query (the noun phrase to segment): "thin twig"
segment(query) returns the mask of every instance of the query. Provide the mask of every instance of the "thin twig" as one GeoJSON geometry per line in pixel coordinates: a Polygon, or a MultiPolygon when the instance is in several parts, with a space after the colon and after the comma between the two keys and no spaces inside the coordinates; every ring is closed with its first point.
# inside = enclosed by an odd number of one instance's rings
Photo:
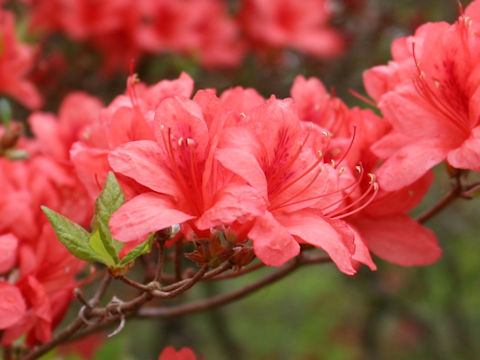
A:
{"type": "Polygon", "coordinates": [[[153,307],[140,309],[138,313],[138,317],[172,317],[197,312],[224,305],[236,300],[244,297],[265,286],[270,284],[288,275],[302,265],[307,265],[321,263],[326,263],[331,261],[331,259],[325,256],[320,257],[307,257],[296,260],[277,271],[254,283],[248,285],[243,288],[239,289],[227,294],[217,296],[209,299],[203,300],[189,304],[172,307],[153,307]]]}
{"type": "Polygon", "coordinates": [[[158,243],[158,247],[157,266],[154,281],[157,281],[162,279],[162,275],[164,264],[164,258],[165,242],[163,241],[159,241],[158,243]]]}
{"type": "MultiPolygon", "coordinates": [[[[89,316],[96,317],[103,319],[102,321],[94,325],[81,329],[84,324],[82,320],[78,318],[60,333],[54,337],[51,341],[36,348],[20,360],[32,360],[50,350],[55,346],[68,341],[76,340],[108,328],[114,323],[120,320],[132,317],[147,318],[158,317],[165,318],[178,316],[210,309],[215,307],[224,305],[247,296],[259,289],[283,278],[294,271],[301,266],[313,264],[330,262],[331,260],[325,256],[318,257],[308,256],[310,257],[302,256],[293,261],[279,270],[245,287],[226,294],[215,296],[215,297],[187,304],[170,307],[152,307],[142,308],[142,305],[151,299],[151,293],[145,292],[130,301],[103,308],[94,308],[89,311],[89,316]]],[[[186,291],[203,276],[205,276],[206,269],[202,268],[195,275],[196,281],[192,281],[193,278],[189,279],[188,287],[183,287],[176,290],[186,291]]]]}
{"type": "Polygon", "coordinates": [[[182,280],[182,265],[183,245],[183,239],[179,239],[175,244],[174,265],[175,280],[178,281],[182,280]]]}
{"type": "MultiPolygon", "coordinates": [[[[77,318],[49,341],[34,348],[20,359],[22,360],[33,360],[48,352],[56,346],[64,342],[70,338],[85,325],[83,316],[89,317],[90,308],[86,307],[84,313],[87,313],[82,316],[77,316],[77,318]]],[[[104,295],[111,281],[111,276],[107,273],[102,280],[100,285],[92,298],[88,303],[90,307],[96,306],[104,295]]]]}
{"type": "Polygon", "coordinates": [[[75,288],[73,291],[75,296],[85,307],[90,308],[91,308],[91,306],[89,302],[85,297],[81,289],[79,288],[75,288]]]}
{"type": "Polygon", "coordinates": [[[176,289],[169,292],[154,290],[151,293],[152,296],[162,298],[172,298],[184,292],[189,289],[202,278],[208,269],[208,265],[204,265],[193,277],[189,279],[189,281],[184,284],[176,289]]]}
{"type": "Polygon", "coordinates": [[[147,285],[140,283],[128,278],[125,276],[119,276],[117,278],[130,286],[140,290],[148,292],[152,289],[147,285]]]}
{"type": "Polygon", "coordinates": [[[63,330],[52,338],[49,342],[36,347],[29,352],[20,359],[23,360],[32,360],[37,358],[46,353],[55,347],[71,337],[76,332],[84,326],[84,322],[81,318],[77,318],[69,325],[63,330]]]}
{"type": "MultiPolygon", "coordinates": [[[[230,263],[226,262],[221,266],[214,269],[206,273],[205,274],[200,280],[201,281],[207,280],[212,278],[221,273],[227,270],[232,266],[230,263]]],[[[166,286],[162,287],[162,291],[170,291],[174,290],[183,285],[189,282],[191,278],[187,278],[187,279],[182,280],[166,286]]]]}
{"type": "Polygon", "coordinates": [[[219,275],[211,278],[211,280],[221,280],[234,278],[245,274],[259,269],[264,267],[266,265],[263,263],[259,263],[246,268],[226,274],[219,275]]]}
{"type": "Polygon", "coordinates": [[[461,193],[461,184],[457,181],[452,187],[450,191],[446,195],[430,208],[416,218],[419,223],[424,223],[445,208],[458,197],[461,193]]]}
{"type": "Polygon", "coordinates": [[[90,304],[92,307],[97,306],[105,294],[112,280],[112,278],[108,272],[103,278],[101,283],[94,295],[90,301],[90,304]]]}
{"type": "Polygon", "coordinates": [[[178,316],[201,311],[209,309],[213,307],[221,306],[246,296],[261,288],[274,282],[284,277],[294,271],[300,264],[300,263],[296,261],[289,264],[283,268],[254,283],[248,285],[242,288],[227,294],[219,295],[208,299],[195,302],[188,304],[171,307],[152,307],[141,309],[138,313],[138,317],[159,317],[164,318],[178,316]]]}

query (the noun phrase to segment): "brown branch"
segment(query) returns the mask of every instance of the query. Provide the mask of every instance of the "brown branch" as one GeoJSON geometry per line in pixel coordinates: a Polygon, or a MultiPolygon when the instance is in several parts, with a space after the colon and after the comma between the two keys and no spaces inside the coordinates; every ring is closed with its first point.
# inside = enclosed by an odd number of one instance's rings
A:
{"type": "Polygon", "coordinates": [[[243,269],[242,270],[236,271],[226,274],[224,274],[211,278],[211,280],[221,280],[234,278],[245,274],[259,269],[264,267],[266,265],[262,263],[259,263],[243,269]]]}
{"type": "MultiPolygon", "coordinates": [[[[223,272],[227,270],[233,266],[229,263],[227,262],[221,266],[214,269],[206,273],[205,274],[200,280],[201,281],[208,280],[223,272]]],[[[162,291],[171,291],[189,282],[191,278],[188,278],[174,283],[173,284],[162,287],[162,291]]]]}
{"type": "Polygon", "coordinates": [[[420,215],[415,218],[420,223],[424,223],[445,208],[457,198],[461,196],[461,183],[457,177],[457,182],[453,185],[450,191],[441,199],[429,209],[420,215]]]}
{"type": "Polygon", "coordinates": [[[119,276],[117,278],[130,286],[142,291],[148,292],[152,290],[149,286],[135,281],[126,277],[127,276],[119,276]]]}
{"type": "MultiPolygon", "coordinates": [[[[163,318],[179,316],[210,309],[217,306],[221,306],[242,298],[265,286],[270,284],[286,276],[295,270],[300,266],[314,264],[331,262],[331,259],[325,256],[317,257],[309,257],[303,256],[280,270],[258,281],[243,288],[227,294],[221,295],[205,300],[200,301],[185,305],[181,305],[173,307],[158,307],[142,308],[136,313],[126,314],[126,318],[136,316],[143,318],[159,317],[163,318]]],[[[72,340],[76,340],[97,332],[105,330],[121,318],[117,316],[106,319],[102,322],[88,327],[79,332],[72,340]]]]}
{"type": "Polygon", "coordinates": [[[85,325],[81,318],[77,318],[63,330],[52,338],[50,341],[34,348],[24,356],[20,360],[32,360],[37,358],[46,353],[52,349],[56,346],[64,342],[77,332],[81,328],[85,325]]]}
{"type": "MultiPolygon", "coordinates": [[[[34,348],[24,356],[20,360],[28,360],[35,359],[39,357],[52,349],[56,346],[64,342],[73,336],[77,331],[83,327],[85,323],[83,316],[79,315],[75,320],[60,332],[56,335],[48,342],[38,346],[34,348]]],[[[106,274],[103,279],[97,290],[92,298],[88,303],[89,307],[85,308],[87,313],[91,310],[88,308],[96,306],[104,295],[111,281],[111,278],[109,274],[106,274]]]]}
{"type": "MultiPolygon", "coordinates": [[[[308,256],[301,256],[279,270],[253,283],[232,292],[192,303],[170,307],[158,307],[142,308],[142,305],[151,300],[152,296],[150,292],[145,292],[132,300],[108,305],[104,308],[87,309],[85,316],[102,318],[100,322],[81,329],[86,323],[79,317],[49,342],[35,348],[20,360],[32,360],[42,355],[61,343],[75,340],[108,328],[114,323],[131,317],[148,318],[160,317],[165,318],[178,316],[201,311],[224,305],[247,296],[259,289],[285,277],[301,266],[313,264],[330,262],[332,260],[325,256],[318,257],[308,256]]],[[[203,266],[188,283],[172,291],[179,294],[187,290],[202,278],[219,270],[215,269],[206,274],[207,267],[203,266]]],[[[98,302],[108,286],[109,282],[104,279],[103,285],[98,290],[95,297],[98,302]]]]}
{"type": "Polygon", "coordinates": [[[91,307],[93,307],[97,306],[105,294],[110,284],[111,284],[112,278],[108,272],[103,278],[102,281],[97,290],[92,298],[89,303],[90,303],[91,307]]]}
{"type": "Polygon", "coordinates": [[[159,241],[158,244],[157,266],[156,268],[154,281],[158,281],[158,280],[162,279],[162,276],[164,264],[164,259],[165,245],[164,241],[159,241]]]}
{"type": "Polygon", "coordinates": [[[157,263],[155,273],[154,281],[158,281],[162,278],[162,274],[164,265],[165,242],[170,238],[171,232],[171,228],[167,228],[159,231],[155,234],[155,239],[158,246],[157,263]]]}
{"type": "Polygon", "coordinates": [[[151,293],[152,296],[161,298],[165,299],[168,298],[172,298],[184,292],[189,289],[202,278],[207,271],[208,269],[208,265],[204,265],[192,278],[188,279],[189,281],[174,290],[167,292],[155,290],[154,289],[151,293]]]}
{"type": "Polygon", "coordinates": [[[175,280],[178,281],[182,280],[182,265],[183,245],[183,238],[182,238],[175,243],[174,262],[174,266],[175,280]]]}
{"type": "Polygon", "coordinates": [[[295,270],[302,265],[331,262],[330,258],[324,257],[318,257],[316,258],[310,257],[308,258],[300,258],[289,264],[277,271],[254,283],[248,285],[243,288],[234,291],[230,293],[203,300],[189,304],[172,307],[162,307],[152,308],[154,307],[140,309],[137,315],[140,317],[160,317],[164,318],[178,316],[197,312],[224,305],[244,297],[263,287],[271,284],[276,281],[281,279],[295,270]]]}

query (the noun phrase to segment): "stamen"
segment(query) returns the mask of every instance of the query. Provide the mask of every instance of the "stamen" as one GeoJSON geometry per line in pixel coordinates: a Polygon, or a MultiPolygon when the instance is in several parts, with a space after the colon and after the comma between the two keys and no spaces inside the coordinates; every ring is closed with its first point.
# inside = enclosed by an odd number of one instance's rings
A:
{"type": "Polygon", "coordinates": [[[337,164],[337,166],[344,161],[347,156],[353,145],[353,143],[355,139],[357,126],[355,125],[353,125],[353,131],[351,139],[349,145],[345,151],[343,155],[340,159],[337,164]]]}
{"type": "Polygon", "coordinates": [[[370,192],[371,189],[373,189],[373,192],[367,202],[366,202],[361,206],[349,212],[333,217],[333,219],[341,219],[352,215],[362,210],[372,203],[371,202],[375,199],[377,194],[378,194],[379,188],[378,183],[374,182],[369,188],[366,193],[370,192]]]}
{"type": "MultiPolygon", "coordinates": [[[[295,205],[299,204],[303,202],[308,202],[313,200],[317,200],[322,198],[330,196],[350,190],[352,191],[345,196],[348,196],[358,187],[361,182],[363,175],[363,168],[358,179],[354,181],[350,184],[342,188],[335,190],[331,192],[312,197],[306,199],[298,200],[294,202],[287,203],[285,202],[271,210],[277,210],[284,207],[295,205]]],[[[343,196],[340,200],[327,206],[325,209],[329,208],[334,205],[339,203],[345,199],[343,196]]],[[[287,200],[289,201],[293,199],[287,200]]]]}
{"type": "MultiPolygon", "coordinates": [[[[440,116],[444,117],[450,121],[462,134],[468,135],[468,130],[464,121],[465,114],[459,114],[458,110],[456,110],[452,104],[452,96],[447,96],[443,95],[440,81],[433,79],[434,90],[428,83],[425,74],[420,67],[420,63],[417,59],[415,51],[415,43],[412,43],[412,54],[417,70],[417,78],[412,81],[417,92],[432,108],[434,110],[438,112],[440,116]]],[[[468,109],[464,109],[468,114],[468,109]]]]}
{"type": "Polygon", "coordinates": [[[360,100],[369,105],[376,108],[377,106],[377,105],[374,101],[367,98],[366,96],[362,95],[354,90],[353,89],[349,89],[349,93],[360,100]]]}

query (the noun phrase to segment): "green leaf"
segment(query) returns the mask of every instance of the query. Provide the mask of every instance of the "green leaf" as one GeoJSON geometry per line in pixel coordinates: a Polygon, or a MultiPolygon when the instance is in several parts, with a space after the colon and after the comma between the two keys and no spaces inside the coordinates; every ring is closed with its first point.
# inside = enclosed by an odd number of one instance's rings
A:
{"type": "MultiPolygon", "coordinates": [[[[6,129],[8,129],[11,121],[12,116],[12,112],[10,104],[8,100],[4,98],[0,98],[0,115],[3,125],[6,129]]],[[[2,43],[0,41],[0,54],[1,52],[1,45],[2,43]]]]}
{"type": "Polygon", "coordinates": [[[48,208],[49,207],[42,206],[41,208],[46,215],[58,238],[71,254],[72,254],[78,258],[88,261],[94,261],[103,262],[103,259],[90,248],[89,241],[90,234],[79,225],[71,221],[67,218],[48,208]]]}
{"type": "Polygon", "coordinates": [[[104,241],[102,241],[101,235],[98,229],[92,233],[89,239],[89,245],[92,250],[99,256],[102,258],[102,263],[103,263],[108,266],[112,266],[116,264],[117,263],[107,250],[105,246],[104,245],[104,241]]]}
{"type": "Polygon", "coordinates": [[[122,258],[119,264],[121,266],[125,265],[132,261],[138,257],[150,251],[151,247],[151,243],[153,239],[154,235],[155,234],[151,234],[146,241],[142,243],[133,249],[122,258]]]}
{"type": "Polygon", "coordinates": [[[10,160],[14,161],[21,160],[25,160],[29,158],[29,153],[26,151],[22,149],[7,149],[5,152],[5,157],[10,160]]]}
{"type": "Polygon", "coordinates": [[[125,203],[125,197],[115,176],[112,172],[109,172],[102,192],[96,200],[95,205],[95,214],[93,226],[100,232],[99,237],[103,243],[104,248],[113,259],[115,264],[119,262],[118,254],[124,245],[124,244],[116,240],[111,236],[108,224],[111,216],[117,210],[125,203]]]}

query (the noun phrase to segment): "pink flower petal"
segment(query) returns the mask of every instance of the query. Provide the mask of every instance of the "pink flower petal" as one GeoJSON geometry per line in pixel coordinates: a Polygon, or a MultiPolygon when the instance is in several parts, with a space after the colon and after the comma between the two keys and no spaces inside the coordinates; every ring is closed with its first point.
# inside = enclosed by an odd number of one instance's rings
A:
{"type": "Polygon", "coordinates": [[[216,226],[230,224],[236,221],[244,223],[256,217],[264,214],[266,210],[265,198],[260,195],[255,189],[249,186],[232,184],[217,194],[218,199],[212,207],[205,211],[199,219],[195,223],[198,228],[202,230],[216,226]]]}
{"type": "Polygon", "coordinates": [[[116,212],[112,216],[109,223],[111,230],[112,236],[119,241],[126,242],[132,241],[156,231],[163,229],[175,224],[180,224],[195,217],[185,213],[177,209],[172,201],[166,197],[155,193],[144,193],[134,198],[125,204],[116,212]]]}
{"type": "Polygon", "coordinates": [[[113,170],[131,178],[143,185],[157,192],[170,195],[177,197],[180,191],[177,184],[171,175],[170,171],[165,166],[165,162],[164,155],[161,148],[154,141],[142,140],[127,143],[119,147],[109,154],[109,163],[113,170]]]}
{"type": "Polygon", "coordinates": [[[346,274],[351,275],[355,274],[356,270],[352,263],[352,256],[354,252],[354,240],[352,232],[347,233],[344,228],[335,228],[334,225],[328,222],[321,216],[320,212],[305,209],[291,214],[278,217],[280,223],[292,234],[299,237],[304,241],[319,248],[325,250],[340,270],[346,274]]]}
{"type": "Polygon", "coordinates": [[[433,232],[419,224],[407,215],[398,215],[381,218],[370,219],[364,218],[354,223],[356,225],[366,242],[370,250],[378,256],[390,262],[404,266],[411,266],[428,265],[437,261],[440,257],[442,252],[438,245],[437,238],[433,232]]]}
{"type": "Polygon", "coordinates": [[[265,175],[256,158],[252,154],[239,149],[230,148],[232,149],[219,149],[216,154],[216,159],[221,162],[223,166],[240,176],[252,186],[259,191],[262,196],[268,199],[267,188],[267,181],[265,175]]]}
{"type": "Polygon", "coordinates": [[[26,310],[26,305],[22,295],[19,289],[15,286],[4,281],[0,281],[0,329],[5,329],[9,327],[14,324],[21,319],[24,314],[26,310]]]}
{"type": "Polygon", "coordinates": [[[0,236],[0,274],[8,272],[15,264],[17,258],[17,254],[18,240],[13,234],[8,234],[0,236]]]}
{"type": "Polygon", "coordinates": [[[257,218],[253,227],[247,236],[253,240],[255,254],[267,265],[272,266],[281,266],[286,262],[299,254],[300,247],[288,230],[277,221],[270,212],[266,212],[264,216],[257,218]]]}
{"type": "Polygon", "coordinates": [[[425,174],[429,170],[445,159],[449,149],[440,146],[433,141],[422,141],[404,147],[389,158],[385,162],[377,171],[378,181],[381,189],[388,191],[393,191],[398,190],[413,183],[425,174]]]}

